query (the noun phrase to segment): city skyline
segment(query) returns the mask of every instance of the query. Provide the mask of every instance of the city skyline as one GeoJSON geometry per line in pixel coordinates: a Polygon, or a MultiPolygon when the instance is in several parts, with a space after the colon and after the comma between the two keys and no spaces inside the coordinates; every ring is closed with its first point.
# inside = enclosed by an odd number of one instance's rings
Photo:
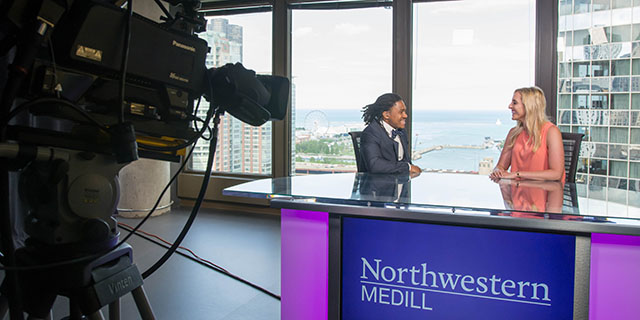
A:
{"type": "MultiPolygon", "coordinates": [[[[249,125],[225,113],[221,118],[218,131],[218,142],[212,170],[221,172],[271,174],[271,122],[259,127],[249,125]]],[[[243,26],[229,23],[228,19],[209,19],[206,32],[200,34],[208,43],[211,49],[206,58],[206,67],[219,67],[228,63],[243,62],[244,54],[243,26]]],[[[191,164],[192,168],[198,170],[205,169],[209,151],[209,141],[198,140],[191,164]]],[[[204,118],[209,108],[208,101],[202,101],[198,113],[199,118],[204,118]]]]}

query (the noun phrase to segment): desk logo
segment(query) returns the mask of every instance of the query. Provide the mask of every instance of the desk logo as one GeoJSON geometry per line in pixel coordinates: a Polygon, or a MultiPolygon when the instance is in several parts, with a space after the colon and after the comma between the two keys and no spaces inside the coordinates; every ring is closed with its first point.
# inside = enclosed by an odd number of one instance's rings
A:
{"type": "Polygon", "coordinates": [[[509,279],[505,279],[494,274],[477,276],[472,274],[462,274],[430,270],[427,267],[427,263],[403,267],[384,265],[382,259],[374,259],[371,263],[366,257],[361,257],[362,265],[362,273],[360,277],[360,282],[362,286],[362,301],[431,311],[434,309],[430,305],[427,297],[427,293],[457,295],[480,299],[491,299],[508,302],[519,303],[524,303],[550,307],[549,286],[545,283],[509,279]]]}

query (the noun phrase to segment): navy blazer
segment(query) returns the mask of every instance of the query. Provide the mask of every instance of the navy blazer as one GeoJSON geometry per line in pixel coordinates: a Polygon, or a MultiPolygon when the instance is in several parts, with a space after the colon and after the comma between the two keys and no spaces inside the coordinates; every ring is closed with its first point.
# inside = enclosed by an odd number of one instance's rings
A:
{"type": "Polygon", "coordinates": [[[397,157],[398,145],[396,141],[392,140],[379,122],[374,121],[363,130],[360,141],[360,151],[366,167],[367,172],[374,173],[396,173],[409,174],[409,169],[410,159],[407,136],[403,130],[399,130],[399,135],[404,151],[403,159],[398,162],[397,157]]]}
{"type": "Polygon", "coordinates": [[[411,183],[409,175],[400,174],[396,175],[386,174],[367,174],[362,176],[358,176],[359,180],[357,185],[360,195],[365,195],[372,196],[379,200],[388,199],[388,201],[395,201],[399,199],[407,202],[410,196],[411,183]],[[400,185],[402,188],[400,193],[399,191],[400,185]]]}

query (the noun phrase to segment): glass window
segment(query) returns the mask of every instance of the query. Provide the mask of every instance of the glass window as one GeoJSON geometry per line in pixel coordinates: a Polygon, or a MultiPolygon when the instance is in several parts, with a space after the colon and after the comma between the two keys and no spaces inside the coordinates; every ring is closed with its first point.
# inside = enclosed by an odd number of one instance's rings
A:
{"type": "Polygon", "coordinates": [[[631,41],[631,25],[624,25],[622,26],[615,26],[611,28],[612,34],[611,38],[611,42],[627,42],[631,41]]]}
{"type": "Polygon", "coordinates": [[[611,105],[612,109],[628,109],[629,107],[629,95],[627,94],[612,94],[611,97],[612,101],[611,105]]]}
{"type": "Polygon", "coordinates": [[[572,12],[572,0],[559,0],[559,14],[562,16],[566,15],[570,15],[572,12]]]}
{"type": "Polygon", "coordinates": [[[629,112],[627,111],[611,111],[610,114],[610,125],[615,126],[628,126],[629,124],[629,112]]]}
{"type": "Polygon", "coordinates": [[[577,172],[586,173],[587,173],[588,165],[588,158],[579,158],[578,161],[577,168],[577,172]]]}
{"type": "Polygon", "coordinates": [[[609,86],[609,78],[595,78],[593,79],[592,80],[591,91],[595,93],[596,92],[608,92],[610,91],[609,86]]]}
{"type": "Polygon", "coordinates": [[[636,41],[640,40],[640,24],[633,24],[632,27],[632,41],[636,41]]]}
{"type": "Polygon", "coordinates": [[[640,109],[640,94],[632,94],[631,109],[640,109]]]}
{"type": "Polygon", "coordinates": [[[571,64],[569,63],[560,63],[558,73],[559,78],[566,78],[571,77],[571,64]]]}
{"type": "MultiPolygon", "coordinates": [[[[413,163],[428,171],[451,170],[477,173],[481,163],[492,162],[490,168],[497,164],[502,144],[508,132],[514,125],[508,105],[516,88],[534,85],[535,0],[510,0],[508,5],[481,0],[414,3],[414,68],[412,113],[412,146],[414,154],[413,163]]],[[[560,96],[561,108],[570,108],[571,98],[560,96]]],[[[573,67],[566,63],[563,73],[568,77],[573,67]]],[[[571,84],[558,83],[569,92],[571,84]]],[[[588,68],[577,72],[589,72],[588,68]]]]}
{"type": "Polygon", "coordinates": [[[605,127],[591,127],[590,132],[591,141],[594,142],[607,142],[608,140],[608,129],[605,127]]]}
{"type": "Polygon", "coordinates": [[[590,174],[606,175],[607,173],[607,161],[605,160],[595,159],[591,159],[590,162],[590,174]]]}
{"type": "MultiPolygon", "coordinates": [[[[612,74],[615,75],[629,75],[630,73],[630,60],[626,59],[624,60],[616,60],[612,61],[612,68],[613,70],[612,74]]],[[[634,63],[634,72],[636,67],[634,63]]]]}
{"type": "Polygon", "coordinates": [[[590,8],[590,4],[591,0],[574,0],[574,13],[584,13],[589,12],[590,8]]]}
{"type": "MultiPolygon", "coordinates": [[[[228,63],[241,62],[247,69],[251,69],[260,74],[271,74],[271,12],[267,13],[256,13],[212,18],[208,18],[206,31],[198,35],[207,41],[211,50],[207,56],[206,63],[208,68],[220,67],[228,63]]],[[[221,116],[218,143],[214,160],[213,171],[228,173],[245,173],[271,175],[271,123],[267,123],[260,127],[254,127],[244,123],[228,114],[221,116]],[[254,139],[243,139],[248,134],[258,134],[254,139]],[[254,160],[263,165],[254,164],[254,160]],[[254,146],[261,146],[253,150],[254,146]]],[[[209,150],[209,142],[201,139],[196,146],[191,165],[192,170],[201,171],[205,169],[209,150]]],[[[208,102],[202,98],[198,114],[201,118],[205,117],[209,106],[208,102]]]]}
{"type": "Polygon", "coordinates": [[[614,9],[619,8],[624,8],[631,7],[632,5],[632,0],[612,0],[614,9]]]}
{"type": "Polygon", "coordinates": [[[593,11],[598,11],[610,9],[610,0],[593,0],[593,11]]]}
{"type": "Polygon", "coordinates": [[[361,110],[365,105],[373,103],[377,97],[392,90],[392,10],[381,7],[374,8],[345,10],[294,10],[292,16],[292,45],[293,105],[292,110],[295,139],[292,143],[294,152],[293,174],[301,174],[309,172],[356,172],[355,157],[349,131],[362,131],[364,127],[361,110]]]}
{"type": "Polygon", "coordinates": [[[627,175],[627,162],[617,161],[611,161],[610,164],[610,176],[626,177],[627,175]]]}
{"type": "Polygon", "coordinates": [[[573,96],[574,99],[573,104],[573,108],[576,109],[587,109],[590,107],[589,100],[589,96],[587,95],[579,95],[577,94],[573,96]]]}
{"type": "Polygon", "coordinates": [[[624,160],[628,159],[628,145],[620,145],[613,144],[609,145],[609,158],[614,159],[624,160]]]}
{"type": "Polygon", "coordinates": [[[591,104],[591,108],[596,109],[607,109],[609,108],[608,101],[608,95],[592,95],[591,98],[592,99],[591,104]]]}
{"type": "Polygon", "coordinates": [[[611,138],[610,142],[613,143],[624,143],[624,144],[628,143],[628,128],[611,128],[611,133],[610,138],[611,138]]]}
{"type": "Polygon", "coordinates": [[[605,160],[608,156],[608,144],[593,144],[594,148],[595,146],[594,151],[592,155],[594,157],[601,158],[605,158],[605,160]]]}
{"type": "Polygon", "coordinates": [[[558,108],[561,109],[571,109],[571,95],[563,94],[559,94],[558,97],[559,102],[558,103],[558,108]]]}
{"type": "Polygon", "coordinates": [[[574,63],[573,66],[573,77],[579,77],[583,78],[586,77],[591,76],[590,72],[589,71],[589,62],[583,62],[581,63],[574,63]]]}
{"type": "Polygon", "coordinates": [[[630,162],[630,177],[633,178],[640,178],[640,162],[630,162]]]}
{"type": "MultiPolygon", "coordinates": [[[[633,59],[632,62],[632,67],[631,74],[634,75],[640,75],[640,59],[633,59]]],[[[619,75],[623,75],[625,74],[621,74],[619,75]]]]}
{"type": "Polygon", "coordinates": [[[636,111],[631,111],[630,114],[630,125],[635,127],[639,127],[640,125],[640,112],[636,111]]]}
{"type": "Polygon", "coordinates": [[[612,92],[628,92],[630,89],[630,78],[628,77],[615,77],[613,78],[612,79],[612,92]]]}
{"type": "Polygon", "coordinates": [[[589,31],[590,30],[585,29],[583,30],[574,30],[574,37],[573,42],[574,46],[583,45],[587,45],[591,44],[591,37],[589,31]]]}
{"type": "Polygon", "coordinates": [[[631,131],[630,143],[633,144],[640,144],[640,129],[636,128],[632,128],[631,131]]]}

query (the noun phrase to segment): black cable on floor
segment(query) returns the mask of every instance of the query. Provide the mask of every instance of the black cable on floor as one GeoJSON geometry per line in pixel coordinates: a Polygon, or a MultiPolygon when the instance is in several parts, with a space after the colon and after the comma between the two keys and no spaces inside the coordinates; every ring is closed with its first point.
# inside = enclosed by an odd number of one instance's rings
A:
{"type": "MultiPolygon", "coordinates": [[[[225,269],[204,259],[194,257],[180,251],[175,251],[180,255],[209,268],[234,279],[250,286],[280,301],[282,297],[262,287],[231,273],[225,269]]],[[[146,235],[147,233],[138,229],[135,233],[136,235],[156,244],[165,248],[169,249],[171,246],[154,239],[150,236],[146,235]]],[[[130,232],[134,229],[126,224],[119,222],[120,227],[130,232]]],[[[191,250],[187,249],[190,252],[195,255],[191,250]]]]}

